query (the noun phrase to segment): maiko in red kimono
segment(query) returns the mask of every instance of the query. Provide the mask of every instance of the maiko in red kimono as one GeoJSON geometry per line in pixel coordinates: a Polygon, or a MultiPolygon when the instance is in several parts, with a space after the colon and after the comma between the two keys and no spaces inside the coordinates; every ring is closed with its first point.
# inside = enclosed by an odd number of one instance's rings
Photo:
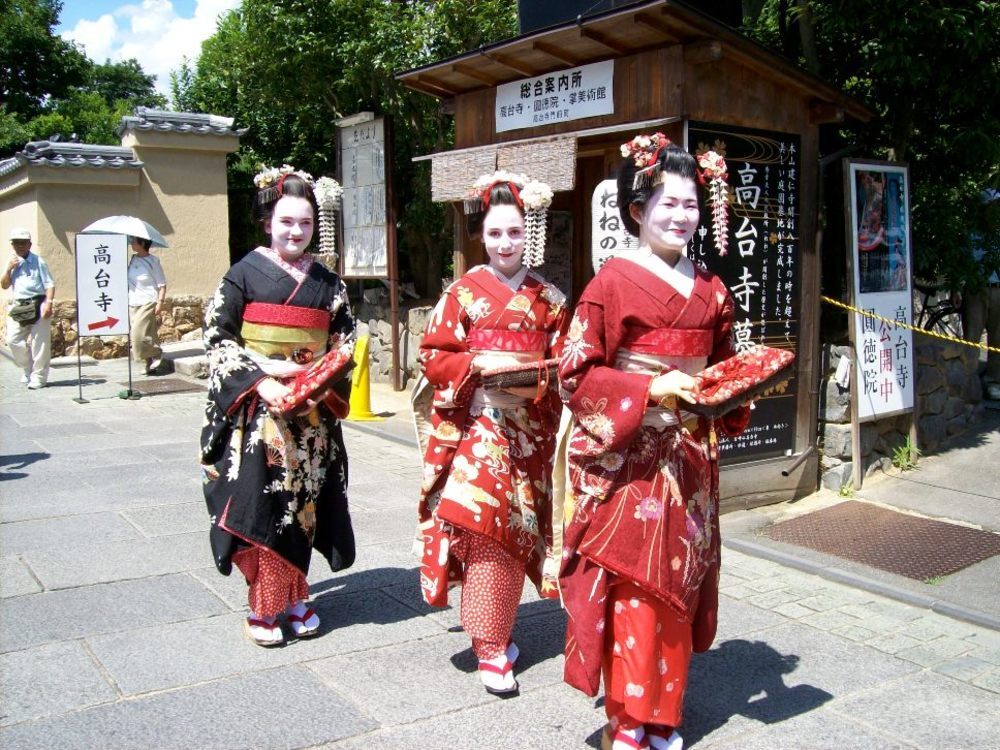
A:
{"type": "Polygon", "coordinates": [[[563,396],[574,417],[567,452],[569,481],[560,587],[568,617],[565,676],[568,683],[595,696],[603,668],[607,711],[613,722],[679,726],[691,650],[706,650],[714,639],[718,596],[719,555],[717,429],[735,435],[747,426],[749,409],[739,409],[714,422],[648,402],[653,376],[676,368],[692,374],[735,353],[731,340],[734,305],[721,280],[682,257],[674,269],[650,253],[633,260],[616,258],[607,262],[583,293],[567,336],[559,372],[563,396]]]}
{"type": "Polygon", "coordinates": [[[513,289],[488,267],[479,265],[447,288],[429,320],[420,355],[426,378],[435,389],[432,419],[433,430],[426,449],[419,515],[423,545],[421,584],[424,599],[433,606],[446,606],[448,586],[461,580],[461,552],[453,547],[459,537],[470,532],[498,543],[541,587],[541,569],[551,541],[550,473],[561,404],[553,388],[543,391],[539,399],[521,398],[504,393],[484,393],[472,369],[473,358],[479,353],[495,353],[526,362],[559,356],[568,317],[563,293],[530,271],[522,271],[523,281],[513,289]]]}

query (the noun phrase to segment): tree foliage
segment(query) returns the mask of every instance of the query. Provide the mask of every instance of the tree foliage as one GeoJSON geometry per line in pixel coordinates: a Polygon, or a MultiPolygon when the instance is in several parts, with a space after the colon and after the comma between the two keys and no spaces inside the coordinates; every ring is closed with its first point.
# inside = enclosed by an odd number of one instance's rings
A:
{"type": "Polygon", "coordinates": [[[803,66],[865,102],[877,113],[870,123],[843,129],[838,139],[825,144],[830,152],[849,142],[858,144],[857,156],[904,161],[911,165],[912,233],[918,275],[946,280],[952,288],[982,284],[983,274],[969,253],[972,242],[987,244],[997,262],[997,207],[984,204],[980,197],[983,190],[1000,185],[1000,58],[996,47],[1000,34],[1000,2],[989,0],[934,2],[842,0],[770,0],[744,3],[746,29],[752,36],[801,62],[803,66]]]}
{"type": "Polygon", "coordinates": [[[407,90],[395,80],[394,73],[466,51],[516,33],[516,5],[508,0],[414,0],[407,2],[384,0],[291,0],[277,5],[269,0],[244,0],[241,7],[222,18],[216,34],[204,43],[191,83],[176,93],[200,110],[235,116],[240,125],[250,127],[231,171],[233,186],[250,184],[259,163],[291,163],[314,174],[334,174],[336,167],[336,119],[364,110],[393,116],[395,127],[395,168],[393,172],[399,207],[399,255],[422,292],[435,294],[450,247],[448,233],[439,230],[451,220],[444,207],[430,202],[428,163],[413,164],[411,157],[445,149],[452,143],[452,123],[432,98],[407,90]]]}
{"type": "Polygon", "coordinates": [[[46,139],[55,134],[97,144],[115,144],[119,142],[115,130],[122,116],[138,106],[163,107],[167,100],[155,91],[155,77],[144,73],[138,60],[94,64],[73,44],[54,35],[62,3],[57,0],[0,0],[0,104],[0,156],[11,155],[28,141],[46,139]]]}

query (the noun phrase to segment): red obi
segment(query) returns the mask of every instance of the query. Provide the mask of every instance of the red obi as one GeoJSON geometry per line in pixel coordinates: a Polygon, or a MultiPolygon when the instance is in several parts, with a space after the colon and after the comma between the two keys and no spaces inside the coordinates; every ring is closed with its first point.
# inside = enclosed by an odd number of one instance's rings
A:
{"type": "Polygon", "coordinates": [[[628,327],[620,347],[637,353],[655,355],[667,355],[685,357],[707,357],[711,355],[714,345],[712,329],[685,329],[636,327],[628,327]]]}
{"type": "Polygon", "coordinates": [[[502,329],[483,329],[477,328],[468,333],[467,342],[470,349],[478,351],[537,352],[544,352],[547,347],[547,333],[543,331],[513,331],[502,329]]]}

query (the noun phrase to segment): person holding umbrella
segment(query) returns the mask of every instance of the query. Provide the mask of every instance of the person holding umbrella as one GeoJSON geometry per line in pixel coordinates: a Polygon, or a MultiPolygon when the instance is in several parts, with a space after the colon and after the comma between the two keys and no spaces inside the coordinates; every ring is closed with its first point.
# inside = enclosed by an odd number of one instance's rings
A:
{"type": "Polygon", "coordinates": [[[162,363],[160,343],[158,333],[158,325],[162,317],[162,309],[166,292],[166,279],[158,258],[150,253],[151,240],[143,237],[131,236],[130,243],[133,255],[128,264],[128,299],[130,315],[130,335],[132,356],[135,361],[144,362],[146,375],[155,374],[162,363]]]}

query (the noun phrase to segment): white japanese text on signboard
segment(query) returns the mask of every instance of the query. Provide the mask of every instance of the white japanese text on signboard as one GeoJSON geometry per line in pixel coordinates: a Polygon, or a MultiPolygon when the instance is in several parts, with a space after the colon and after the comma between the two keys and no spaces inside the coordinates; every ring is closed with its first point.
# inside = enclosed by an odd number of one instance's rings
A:
{"type": "Polygon", "coordinates": [[[613,89],[614,61],[606,61],[501,85],[496,88],[496,132],[527,128],[614,113],[613,89]]]}
{"type": "Polygon", "coordinates": [[[77,234],[76,239],[76,258],[78,331],[81,336],[103,336],[127,334],[129,330],[127,265],[127,236],[116,234],[77,234]]]}

